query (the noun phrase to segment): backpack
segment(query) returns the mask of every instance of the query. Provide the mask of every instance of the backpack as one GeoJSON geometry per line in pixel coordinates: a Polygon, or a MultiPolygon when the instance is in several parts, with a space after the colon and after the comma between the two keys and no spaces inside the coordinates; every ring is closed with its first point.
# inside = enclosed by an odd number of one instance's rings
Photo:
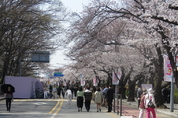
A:
{"type": "Polygon", "coordinates": [[[147,105],[147,106],[151,108],[155,108],[155,106],[152,101],[152,98],[151,100],[148,93],[149,101],[147,105]]]}

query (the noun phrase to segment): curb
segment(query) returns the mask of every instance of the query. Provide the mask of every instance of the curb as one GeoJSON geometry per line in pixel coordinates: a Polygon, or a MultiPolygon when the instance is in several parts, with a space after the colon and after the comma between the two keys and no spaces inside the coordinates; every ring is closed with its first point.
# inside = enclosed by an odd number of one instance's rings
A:
{"type": "Polygon", "coordinates": [[[173,114],[170,112],[165,112],[164,110],[156,109],[156,112],[161,114],[165,114],[166,116],[170,116],[172,118],[178,118],[178,113],[177,115],[173,114]]]}

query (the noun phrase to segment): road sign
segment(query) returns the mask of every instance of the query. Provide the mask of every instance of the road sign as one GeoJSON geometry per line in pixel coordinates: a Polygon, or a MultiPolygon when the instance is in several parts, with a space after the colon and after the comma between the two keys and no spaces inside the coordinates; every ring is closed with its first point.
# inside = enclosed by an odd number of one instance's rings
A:
{"type": "Polygon", "coordinates": [[[63,76],[62,72],[54,72],[54,76],[57,77],[63,77],[64,75],[63,76]]]}
{"type": "Polygon", "coordinates": [[[57,77],[52,76],[54,77],[48,77],[51,79],[55,79],[57,77]]]}
{"type": "Polygon", "coordinates": [[[33,51],[31,55],[31,61],[34,62],[40,62],[49,63],[49,61],[50,53],[47,51],[33,51]]]}

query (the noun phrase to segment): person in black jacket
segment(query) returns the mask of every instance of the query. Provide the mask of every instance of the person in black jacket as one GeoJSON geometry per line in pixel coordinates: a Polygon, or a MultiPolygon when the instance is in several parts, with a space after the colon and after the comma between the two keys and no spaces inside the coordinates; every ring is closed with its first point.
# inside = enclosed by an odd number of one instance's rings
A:
{"type": "Polygon", "coordinates": [[[11,106],[11,102],[13,99],[13,92],[11,92],[11,87],[8,87],[7,91],[5,93],[6,104],[7,110],[8,111],[10,112],[11,106]]]}
{"type": "Polygon", "coordinates": [[[141,98],[141,96],[143,92],[141,87],[139,87],[137,91],[138,104],[138,109],[140,104],[141,98]]]}
{"type": "Polygon", "coordinates": [[[168,88],[164,88],[162,92],[163,92],[164,100],[163,98],[164,102],[165,103],[169,103],[169,98],[168,100],[169,97],[167,96],[170,96],[170,90],[168,88]]]}
{"type": "Polygon", "coordinates": [[[92,98],[92,91],[88,90],[91,88],[89,87],[88,86],[84,93],[85,101],[85,106],[88,113],[90,109],[90,106],[92,98]]]}
{"type": "Polygon", "coordinates": [[[57,92],[58,98],[61,98],[61,93],[62,89],[60,85],[57,89],[57,92]]]}
{"type": "Polygon", "coordinates": [[[114,89],[113,89],[111,84],[108,90],[107,89],[106,97],[108,104],[108,111],[106,112],[111,112],[112,110],[112,104],[114,92],[114,89]]]}
{"type": "Polygon", "coordinates": [[[52,85],[50,85],[49,88],[49,98],[52,98],[53,97],[52,90],[52,85]]]}

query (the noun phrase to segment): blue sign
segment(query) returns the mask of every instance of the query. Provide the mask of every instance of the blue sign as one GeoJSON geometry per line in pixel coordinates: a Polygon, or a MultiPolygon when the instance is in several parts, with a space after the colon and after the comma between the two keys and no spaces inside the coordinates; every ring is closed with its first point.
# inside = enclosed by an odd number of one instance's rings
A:
{"type": "Polygon", "coordinates": [[[57,78],[55,77],[48,77],[51,79],[57,78]]]}
{"type": "Polygon", "coordinates": [[[54,75],[56,77],[63,77],[64,75],[60,72],[55,72],[54,75]]]}

